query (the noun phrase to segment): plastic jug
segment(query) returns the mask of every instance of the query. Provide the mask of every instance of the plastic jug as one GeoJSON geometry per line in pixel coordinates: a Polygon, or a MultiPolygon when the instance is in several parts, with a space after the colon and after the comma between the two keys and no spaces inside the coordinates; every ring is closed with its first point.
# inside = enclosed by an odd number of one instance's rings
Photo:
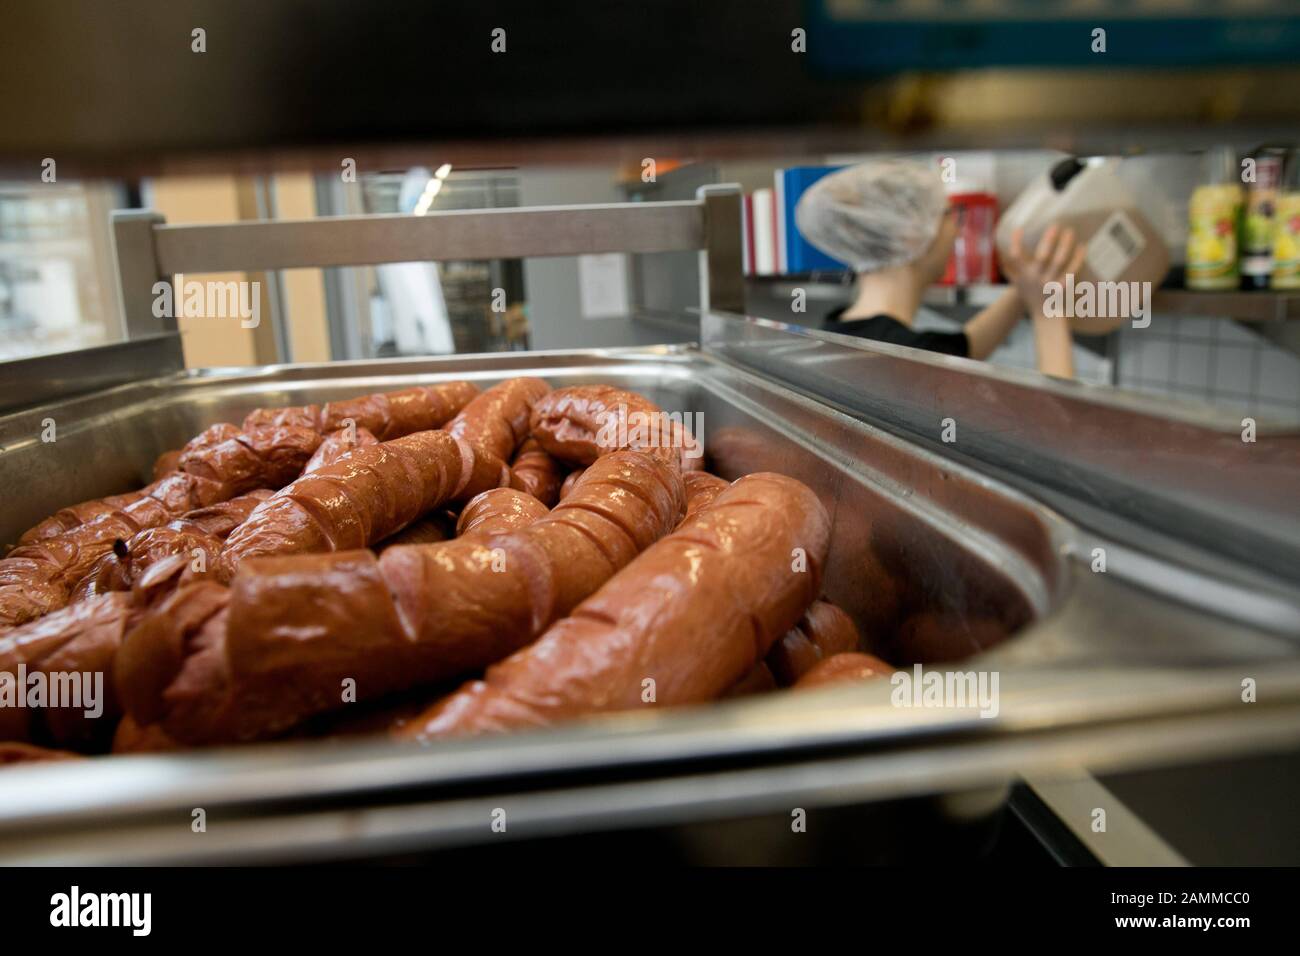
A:
{"type": "MultiPolygon", "coordinates": [[[[1026,188],[1001,217],[996,232],[999,255],[1007,256],[1012,232],[1018,228],[1024,228],[1024,250],[1032,252],[1046,229],[1053,223],[1074,229],[1077,241],[1087,246],[1084,264],[1074,282],[1149,282],[1151,291],[1158,287],[1168,269],[1169,255],[1163,237],[1140,208],[1130,189],[1118,175],[1119,159],[1100,157],[1084,160],[1073,158],[1060,161],[1026,188]]],[[[1086,319],[1072,323],[1076,330],[1098,335],[1112,330],[1127,321],[1125,316],[1086,319]]]]}

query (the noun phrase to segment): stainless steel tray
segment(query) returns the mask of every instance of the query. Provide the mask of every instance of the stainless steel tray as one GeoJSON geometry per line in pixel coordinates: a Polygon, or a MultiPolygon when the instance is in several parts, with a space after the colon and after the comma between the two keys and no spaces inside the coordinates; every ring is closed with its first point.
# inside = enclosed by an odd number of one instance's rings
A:
{"type": "Polygon", "coordinates": [[[418,749],[369,740],[293,742],[226,750],[11,768],[0,774],[0,862],[288,859],[408,850],[503,838],[490,827],[495,808],[507,811],[507,838],[723,816],[996,785],[1021,772],[1150,765],[1228,751],[1293,747],[1300,738],[1300,598],[1244,574],[1227,583],[1097,536],[993,479],[708,354],[681,346],[650,349],[518,354],[204,372],[129,385],[0,418],[0,486],[5,490],[4,541],[60,505],[139,484],[154,456],[215,421],[237,420],[251,407],[328,399],[456,376],[489,382],[517,374],[541,374],[556,385],[606,381],[643,391],[670,411],[700,412],[714,469],[726,477],[766,468],[799,477],[817,490],[835,519],[825,593],[853,613],[880,653],[898,663],[966,655],[962,669],[996,670],[1000,680],[999,714],[985,719],[973,710],[896,708],[887,684],[610,718],[548,731],[418,749]],[[952,624],[938,642],[911,642],[880,609],[881,570],[904,579],[897,598],[912,611],[947,614],[952,624]],[[1107,573],[1089,570],[1096,547],[1110,549],[1107,573]],[[1258,703],[1242,704],[1241,681],[1258,681],[1258,703]],[[42,421],[56,420],[57,442],[41,442],[42,421]],[[190,829],[195,808],[206,811],[207,832],[190,829]]]}

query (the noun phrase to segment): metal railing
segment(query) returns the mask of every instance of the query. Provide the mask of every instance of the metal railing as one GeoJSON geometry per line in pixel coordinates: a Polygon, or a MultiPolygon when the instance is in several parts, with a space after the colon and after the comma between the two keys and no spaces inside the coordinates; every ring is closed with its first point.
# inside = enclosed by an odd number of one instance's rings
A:
{"type": "Polygon", "coordinates": [[[692,201],[551,206],[415,214],[343,216],[294,221],[265,221],[204,225],[168,225],[159,214],[145,210],[118,211],[111,218],[124,321],[129,338],[176,331],[175,318],[154,315],[155,285],[177,274],[372,265],[401,262],[570,256],[603,253],[649,253],[698,250],[701,258],[700,309],[744,310],[740,187],[728,184],[701,187],[692,201]]]}

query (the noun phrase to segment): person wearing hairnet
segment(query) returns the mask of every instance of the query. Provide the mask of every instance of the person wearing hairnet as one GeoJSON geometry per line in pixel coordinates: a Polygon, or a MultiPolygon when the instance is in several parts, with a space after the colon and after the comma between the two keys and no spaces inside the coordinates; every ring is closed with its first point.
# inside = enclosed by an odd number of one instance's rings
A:
{"type": "Polygon", "coordinates": [[[849,265],[857,274],[855,301],[829,315],[825,330],[974,359],[985,359],[1005,340],[1027,309],[1032,319],[1039,370],[1057,377],[1074,377],[1072,342],[1067,318],[1044,315],[1045,285],[1081,267],[1085,248],[1076,245],[1073,230],[1048,228],[1033,255],[1024,254],[1018,232],[1001,264],[1011,284],[995,301],[968,321],[961,332],[916,331],[912,326],[926,287],[942,278],[959,230],[955,210],[949,206],[937,168],[911,160],[883,159],[849,167],[821,178],[802,195],[795,209],[796,226],[807,241],[830,256],[849,265]]]}

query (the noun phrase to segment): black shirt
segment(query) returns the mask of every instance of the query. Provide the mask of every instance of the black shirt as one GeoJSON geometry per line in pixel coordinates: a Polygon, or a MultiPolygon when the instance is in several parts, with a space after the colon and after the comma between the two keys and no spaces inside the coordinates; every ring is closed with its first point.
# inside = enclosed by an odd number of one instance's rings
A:
{"type": "Polygon", "coordinates": [[[955,332],[915,331],[889,315],[881,314],[862,319],[841,320],[841,317],[848,307],[841,307],[829,313],[823,327],[827,331],[962,357],[969,357],[969,342],[965,332],[955,332]]]}

